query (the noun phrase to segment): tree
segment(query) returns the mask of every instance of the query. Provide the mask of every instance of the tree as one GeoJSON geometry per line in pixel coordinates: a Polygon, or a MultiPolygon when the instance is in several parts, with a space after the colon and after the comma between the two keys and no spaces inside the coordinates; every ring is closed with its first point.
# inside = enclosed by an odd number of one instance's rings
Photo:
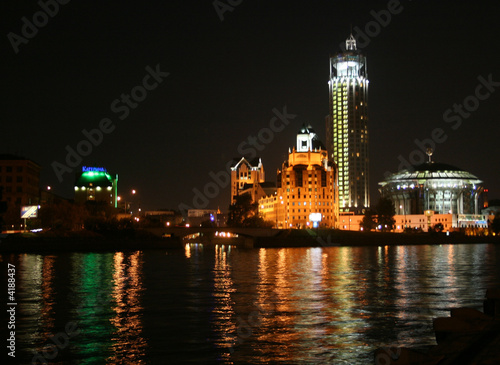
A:
{"type": "Polygon", "coordinates": [[[395,222],[394,215],[395,217],[395,208],[393,203],[391,199],[385,198],[381,198],[377,204],[376,209],[378,217],[377,218],[377,223],[381,228],[382,231],[389,231],[393,230],[395,222]]]}
{"type": "Polygon", "coordinates": [[[230,205],[229,209],[228,220],[228,226],[239,227],[243,226],[244,220],[252,217],[258,215],[257,211],[258,209],[258,204],[252,202],[251,195],[247,194],[237,195],[234,203],[230,205]]]}
{"type": "Polygon", "coordinates": [[[437,233],[443,232],[444,228],[444,225],[442,223],[438,223],[433,226],[433,231],[435,232],[439,232],[437,233]]]}
{"type": "Polygon", "coordinates": [[[261,216],[256,214],[250,217],[245,218],[242,223],[243,228],[244,227],[259,228],[270,228],[274,226],[273,222],[264,220],[261,216]]]}
{"type": "Polygon", "coordinates": [[[373,210],[369,209],[366,209],[361,223],[361,227],[362,227],[364,231],[370,231],[374,229],[376,225],[375,219],[374,218],[374,214],[373,210]]]}
{"type": "Polygon", "coordinates": [[[82,229],[84,221],[88,217],[88,213],[84,206],[79,205],[63,200],[57,203],[42,205],[39,214],[40,220],[41,218],[42,227],[68,231],[82,229]]]}

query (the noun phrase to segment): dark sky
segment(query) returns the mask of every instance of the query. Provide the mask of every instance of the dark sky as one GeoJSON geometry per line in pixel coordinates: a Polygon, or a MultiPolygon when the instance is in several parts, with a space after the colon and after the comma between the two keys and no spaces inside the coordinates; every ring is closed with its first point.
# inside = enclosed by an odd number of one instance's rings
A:
{"type": "MultiPolygon", "coordinates": [[[[57,194],[72,197],[75,173],[81,165],[103,166],[119,174],[119,191],[123,196],[134,187],[145,209],[176,208],[182,203],[194,207],[205,207],[201,199],[195,205],[193,189],[213,188],[211,172],[220,173],[231,158],[240,156],[241,144],[252,136],[271,137],[262,128],[269,128],[274,109],[296,115],[285,129],[272,135],[273,141],[262,145],[260,153],[269,180],[275,181],[275,172],[295,141],[295,136],[302,123],[311,123],[323,141],[328,104],[329,55],[338,52],[352,25],[354,36],[367,29],[372,36],[359,42],[368,59],[370,134],[370,164],[372,203],[378,201],[377,183],[382,180],[386,171],[397,171],[401,157],[407,160],[423,157],[414,141],[428,139],[440,127],[447,140],[436,144],[434,160],[462,167],[478,176],[490,191],[490,198],[500,198],[499,139],[500,79],[499,22],[500,6],[498,2],[444,1],[402,1],[390,20],[381,14],[385,26],[376,26],[373,14],[387,9],[391,1],[232,1],[236,6],[219,16],[212,1],[70,1],[45,19],[40,12],[35,18],[42,27],[15,51],[8,36],[11,32],[22,37],[23,16],[30,20],[42,9],[36,1],[7,0],[1,3],[3,97],[1,106],[0,151],[24,155],[42,165],[42,186],[51,185],[57,194]],[[109,118],[112,128],[72,172],[63,174],[60,182],[52,166],[54,162],[66,165],[66,145],[74,149],[86,138],[81,131],[96,129],[104,118],[109,118]],[[118,100],[115,105],[121,112],[113,111],[111,104],[143,83],[147,66],[168,74],[157,87],[143,94],[136,88],[137,96],[144,99],[125,113],[124,102],[118,100]],[[469,103],[470,115],[450,111],[445,119],[442,114],[465,100],[469,103]],[[480,77],[497,82],[480,90],[481,101],[475,97],[480,77]]],[[[229,202],[229,188],[209,191],[208,207],[226,209],[229,202]]]]}

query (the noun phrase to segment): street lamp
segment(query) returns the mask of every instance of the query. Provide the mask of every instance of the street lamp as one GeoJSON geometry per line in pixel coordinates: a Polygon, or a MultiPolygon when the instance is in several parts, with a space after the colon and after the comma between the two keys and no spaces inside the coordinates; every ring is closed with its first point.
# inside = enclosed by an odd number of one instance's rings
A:
{"type": "MultiPolygon", "coordinates": [[[[130,207],[133,202],[132,200],[137,193],[138,192],[134,189],[133,188],[130,192],[131,196],[128,202],[124,199],[123,202],[123,208],[125,213],[128,213],[128,211],[130,207]]],[[[117,197],[118,202],[122,201],[122,197],[120,196],[117,197]]],[[[140,212],[140,209],[139,210],[140,212]]]]}

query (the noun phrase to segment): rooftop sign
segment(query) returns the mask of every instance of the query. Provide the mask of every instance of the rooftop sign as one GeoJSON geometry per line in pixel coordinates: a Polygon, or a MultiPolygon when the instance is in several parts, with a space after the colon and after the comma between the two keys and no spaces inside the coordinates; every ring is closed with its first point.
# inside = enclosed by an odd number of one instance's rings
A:
{"type": "Polygon", "coordinates": [[[82,172],[107,172],[106,168],[102,167],[94,167],[82,166],[82,172]]]}

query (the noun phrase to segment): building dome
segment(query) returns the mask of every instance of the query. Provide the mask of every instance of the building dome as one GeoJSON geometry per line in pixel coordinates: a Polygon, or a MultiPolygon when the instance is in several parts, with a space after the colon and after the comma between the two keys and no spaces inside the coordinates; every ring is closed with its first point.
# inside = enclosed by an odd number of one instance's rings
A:
{"type": "Polygon", "coordinates": [[[113,180],[112,176],[108,173],[103,171],[86,171],[76,178],[75,186],[80,187],[98,186],[102,187],[113,186],[113,180]]]}
{"type": "Polygon", "coordinates": [[[105,168],[99,167],[88,167],[84,166],[81,173],[76,177],[74,186],[75,194],[75,202],[80,203],[84,203],[87,201],[101,201],[106,202],[115,207],[117,206],[117,187],[118,175],[111,175],[105,168]]]}
{"type": "Polygon", "coordinates": [[[477,184],[482,182],[474,175],[466,171],[454,166],[442,163],[430,162],[426,162],[415,166],[411,169],[406,169],[389,176],[386,182],[399,182],[403,183],[407,182],[414,183],[430,180],[436,180],[436,184],[440,181],[451,179],[464,180],[477,184]]]}
{"type": "Polygon", "coordinates": [[[379,183],[382,196],[392,200],[399,214],[422,214],[426,211],[433,211],[439,214],[478,214],[478,200],[483,189],[481,180],[471,173],[451,165],[430,161],[389,175],[386,180],[379,183]]]}

